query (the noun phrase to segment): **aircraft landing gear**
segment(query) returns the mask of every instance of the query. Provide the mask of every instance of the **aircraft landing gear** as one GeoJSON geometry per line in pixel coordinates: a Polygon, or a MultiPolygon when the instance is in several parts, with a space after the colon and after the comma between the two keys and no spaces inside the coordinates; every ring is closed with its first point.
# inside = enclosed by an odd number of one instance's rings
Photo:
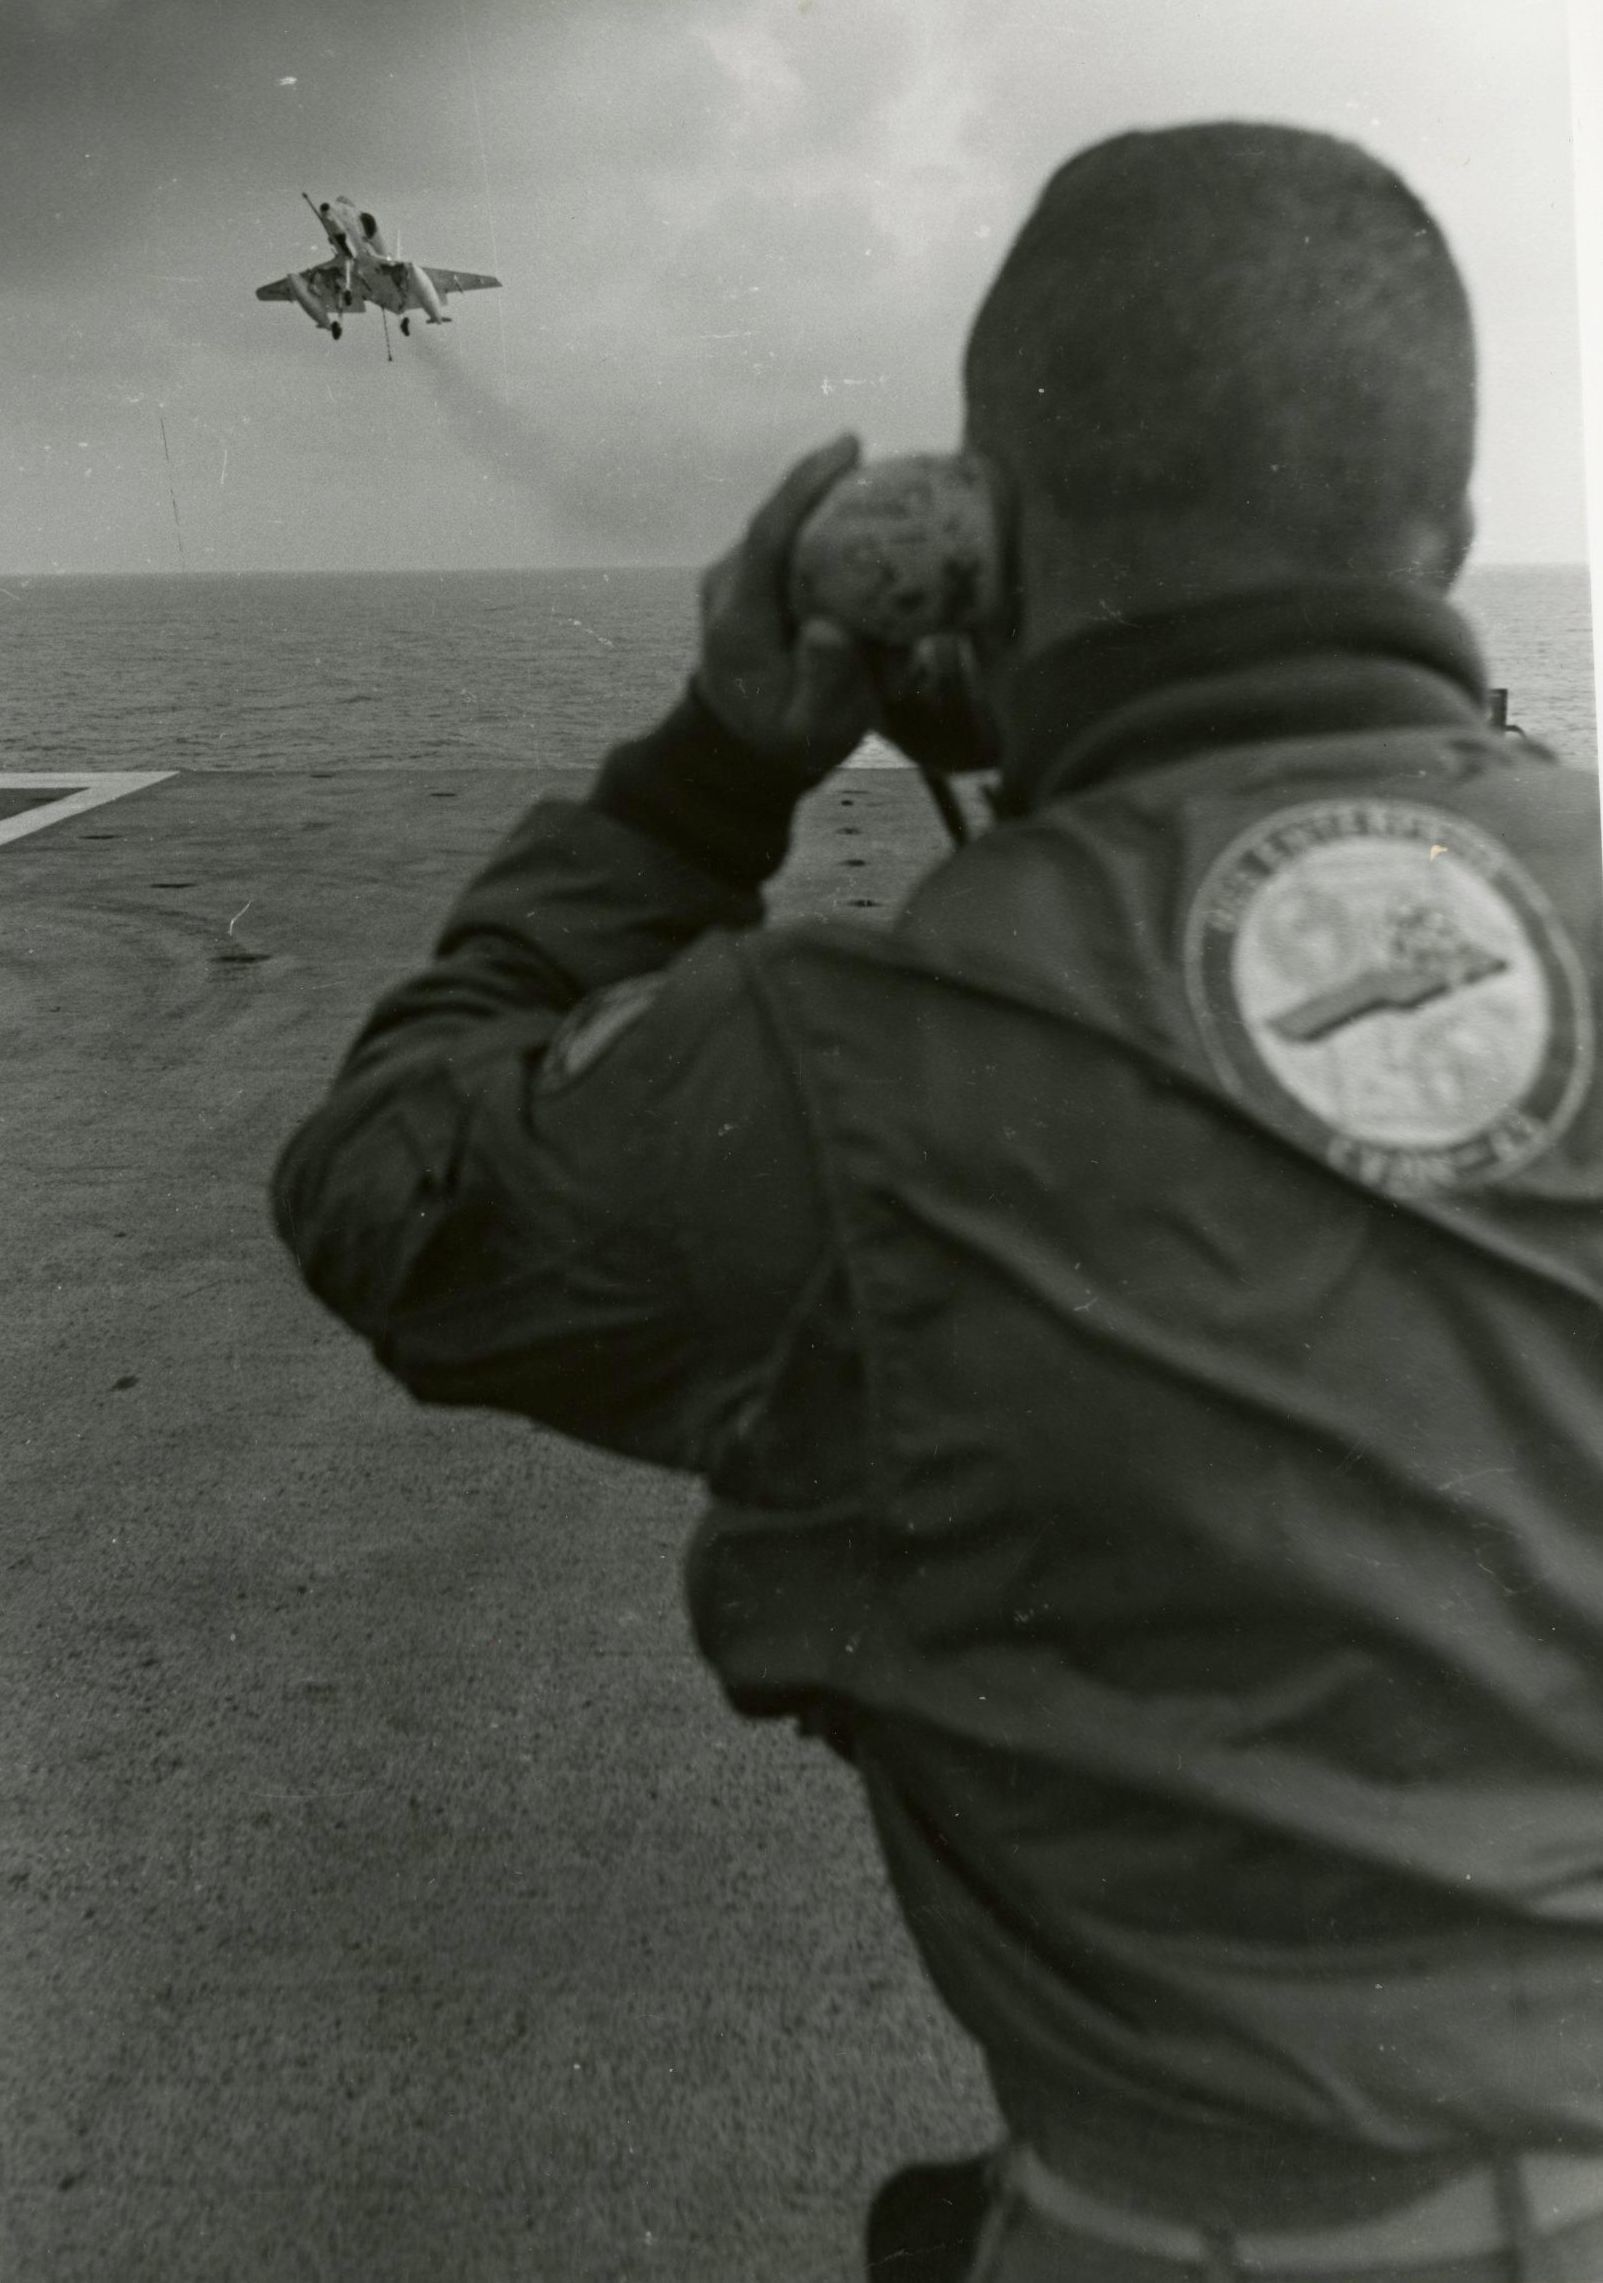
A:
{"type": "Polygon", "coordinates": [[[411,329],[409,316],[403,316],[400,321],[400,330],[403,337],[409,337],[411,329]]]}
{"type": "Polygon", "coordinates": [[[331,322],[329,329],[333,340],[337,342],[342,338],[343,330],[342,324],[337,320],[331,322]]]}

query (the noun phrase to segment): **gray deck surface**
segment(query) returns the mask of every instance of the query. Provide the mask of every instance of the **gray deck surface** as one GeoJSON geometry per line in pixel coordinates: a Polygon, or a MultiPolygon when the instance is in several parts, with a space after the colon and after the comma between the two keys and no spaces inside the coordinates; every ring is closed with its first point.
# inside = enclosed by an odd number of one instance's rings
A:
{"type": "MultiPolygon", "coordinates": [[[[973,2148],[991,2129],[977,2066],[928,1993],[883,1887],[851,1780],[821,1749],[734,1719],[688,1645],[677,1576],[696,1488],[493,1417],[416,1408],[301,1291],[268,1228],[263,1189],[271,1158],[378,990],[421,954],[452,890],[542,780],[493,769],[470,774],[184,775],[0,848],[0,1145],[7,1273],[0,1327],[0,2276],[4,2283],[514,2283],[828,2283],[855,2275],[860,2207],[880,2174],[908,2156],[973,2148]]],[[[817,796],[783,904],[813,911],[888,899],[939,847],[914,782],[861,771],[817,796]]]]}

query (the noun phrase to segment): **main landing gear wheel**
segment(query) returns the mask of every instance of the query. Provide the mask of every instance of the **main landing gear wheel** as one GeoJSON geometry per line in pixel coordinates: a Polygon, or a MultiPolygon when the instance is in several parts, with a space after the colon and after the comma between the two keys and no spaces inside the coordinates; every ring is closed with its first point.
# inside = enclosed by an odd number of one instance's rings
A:
{"type": "Polygon", "coordinates": [[[409,337],[411,329],[410,322],[410,318],[403,316],[400,321],[400,330],[403,337],[409,337]]]}
{"type": "Polygon", "coordinates": [[[343,330],[342,324],[337,321],[332,321],[330,327],[331,338],[337,342],[342,338],[343,330]]]}

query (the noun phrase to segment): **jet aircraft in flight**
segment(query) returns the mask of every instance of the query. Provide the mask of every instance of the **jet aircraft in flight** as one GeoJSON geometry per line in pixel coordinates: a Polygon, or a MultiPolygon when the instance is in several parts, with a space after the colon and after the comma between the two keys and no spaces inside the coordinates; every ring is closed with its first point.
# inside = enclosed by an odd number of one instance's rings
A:
{"type": "Polygon", "coordinates": [[[295,301],[319,328],[340,339],[345,317],[359,313],[370,304],[399,317],[401,333],[409,334],[411,312],[422,311],[430,325],[451,322],[443,306],[446,295],[500,286],[497,277],[452,269],[430,268],[403,257],[389,245],[375,216],[344,197],[316,204],[303,192],[334,248],[333,258],[258,287],[258,301],[295,301]]]}

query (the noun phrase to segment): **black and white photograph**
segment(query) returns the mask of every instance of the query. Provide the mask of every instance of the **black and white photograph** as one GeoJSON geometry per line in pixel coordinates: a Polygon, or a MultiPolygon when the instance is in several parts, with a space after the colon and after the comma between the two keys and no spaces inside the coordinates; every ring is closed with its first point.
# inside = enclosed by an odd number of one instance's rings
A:
{"type": "Polygon", "coordinates": [[[1599,2283],[1603,2270],[1603,899],[1591,535],[1602,533],[1602,26],[1564,0],[0,0],[0,2283],[1599,2283]]]}

